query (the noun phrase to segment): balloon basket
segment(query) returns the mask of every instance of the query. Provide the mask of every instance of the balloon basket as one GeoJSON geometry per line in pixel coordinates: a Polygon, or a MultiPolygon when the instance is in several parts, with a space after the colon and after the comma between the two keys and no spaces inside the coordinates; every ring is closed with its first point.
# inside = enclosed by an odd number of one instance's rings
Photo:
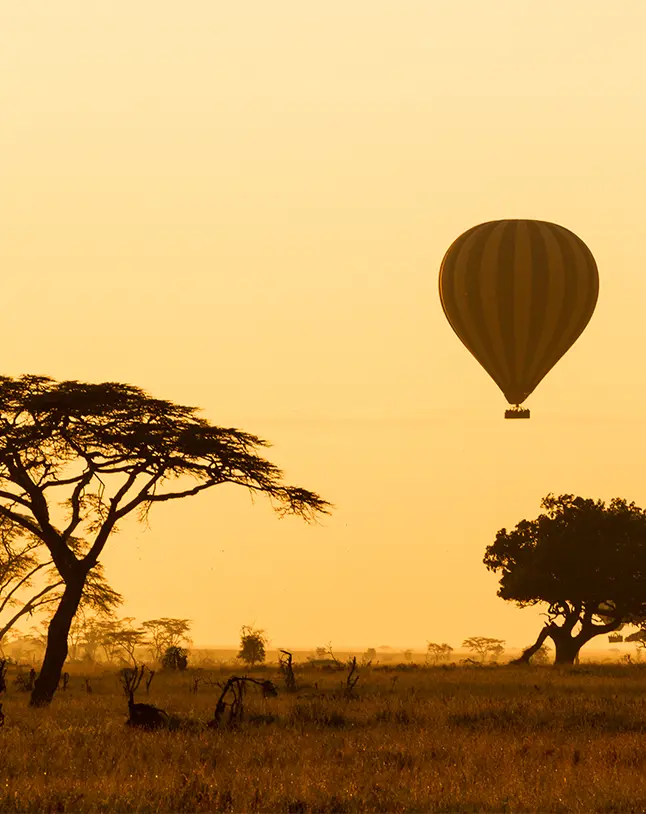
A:
{"type": "Polygon", "coordinates": [[[530,410],[526,408],[522,408],[519,406],[515,406],[505,411],[505,419],[530,419],[530,410]]]}

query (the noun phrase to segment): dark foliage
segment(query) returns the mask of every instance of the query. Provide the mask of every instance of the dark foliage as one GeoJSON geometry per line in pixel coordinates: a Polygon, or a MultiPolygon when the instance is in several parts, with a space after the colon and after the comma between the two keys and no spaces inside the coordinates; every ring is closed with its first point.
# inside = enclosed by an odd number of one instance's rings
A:
{"type": "Polygon", "coordinates": [[[136,511],[143,520],[154,503],[192,496],[214,486],[229,482],[268,496],[278,514],[292,514],[308,520],[328,512],[330,505],[313,491],[283,484],[281,470],[258,454],[267,442],[242,430],[213,426],[198,416],[196,409],[149,397],[140,388],[118,383],[87,384],[74,381],[56,382],[49,377],[28,375],[18,378],[0,377],[0,518],[15,524],[44,544],[63,583],[61,599],[50,622],[45,657],[31,697],[32,705],[48,704],[54,696],[66,657],[69,628],[107,541],[122,519],[136,511]],[[68,511],[61,527],[51,520],[62,500],[68,511]]]}
{"type": "Polygon", "coordinates": [[[500,574],[499,596],[522,607],[545,603],[548,607],[548,621],[534,645],[526,650],[518,661],[527,662],[549,636],[555,643],[557,663],[573,663],[583,645],[597,635],[609,633],[628,623],[638,624],[646,618],[646,512],[632,503],[615,497],[607,506],[603,501],[565,495],[547,495],[540,504],[546,511],[533,521],[523,520],[512,531],[500,530],[493,544],[486,549],[484,562],[488,569],[500,574]]]}
{"type": "Polygon", "coordinates": [[[170,646],[165,652],[161,661],[163,669],[183,671],[188,667],[188,650],[177,646],[170,646]]]}
{"type": "Polygon", "coordinates": [[[255,629],[249,626],[243,626],[241,632],[241,643],[238,658],[247,664],[252,667],[257,663],[261,663],[265,661],[266,653],[265,647],[267,640],[263,630],[255,629]]]}
{"type": "Polygon", "coordinates": [[[624,640],[627,643],[642,643],[646,642],[646,630],[641,629],[626,636],[624,640]]]}

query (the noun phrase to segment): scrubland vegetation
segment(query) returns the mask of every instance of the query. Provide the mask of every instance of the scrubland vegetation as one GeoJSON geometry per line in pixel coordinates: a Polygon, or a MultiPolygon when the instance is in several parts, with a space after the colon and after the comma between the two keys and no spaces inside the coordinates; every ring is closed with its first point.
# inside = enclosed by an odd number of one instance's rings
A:
{"type": "Polygon", "coordinates": [[[640,665],[583,665],[579,667],[425,667],[414,665],[363,667],[353,693],[344,692],[347,671],[296,666],[297,691],[289,693],[277,666],[258,667],[244,674],[276,683],[279,696],[267,698],[251,687],[245,696],[244,719],[235,727],[207,728],[223,683],[231,674],[243,674],[232,664],[210,669],[160,672],[154,677],[147,695],[142,684],[135,699],[160,706],[181,721],[175,730],[144,731],[125,726],[128,708],[117,670],[100,667],[70,670],[69,684],[47,709],[28,707],[28,696],[13,684],[16,667],[10,667],[3,705],[6,721],[0,732],[0,810],[4,812],[175,811],[282,812],[504,812],[632,812],[646,809],[646,752],[643,747],[646,728],[646,669],[640,665]],[[93,692],[85,691],[87,677],[93,692]]]}
{"type": "Polygon", "coordinates": [[[145,521],[155,503],[187,498],[226,483],[266,497],[276,512],[312,522],[328,515],[334,507],[316,492],[284,483],[282,471],[261,455],[269,442],[245,431],[210,425],[195,409],[152,397],[137,387],[117,383],[85,384],[27,375],[14,379],[0,376],[0,655],[0,744],[0,811],[5,812],[519,812],[629,812],[646,810],[643,738],[646,727],[646,671],[641,664],[576,665],[583,647],[607,634],[612,644],[634,643],[640,657],[646,646],[646,510],[617,497],[608,503],[567,494],[544,496],[539,516],[499,531],[485,551],[484,565],[499,576],[498,596],[521,607],[544,606],[547,617],[535,640],[509,665],[504,640],[477,635],[462,641],[463,659],[445,642],[428,642],[422,667],[411,650],[402,651],[399,667],[372,648],[350,663],[328,644],[291,674],[292,654],[280,650],[269,665],[265,630],[242,626],[240,649],[228,664],[210,664],[189,652],[191,620],[160,617],[141,621],[115,615],[124,598],[109,586],[100,568],[105,546],[126,516],[145,521]],[[31,622],[34,613],[43,623],[17,634],[17,625],[31,622]],[[550,658],[553,644],[555,666],[539,666],[550,658]],[[157,671],[141,668],[145,658],[157,671]]]}

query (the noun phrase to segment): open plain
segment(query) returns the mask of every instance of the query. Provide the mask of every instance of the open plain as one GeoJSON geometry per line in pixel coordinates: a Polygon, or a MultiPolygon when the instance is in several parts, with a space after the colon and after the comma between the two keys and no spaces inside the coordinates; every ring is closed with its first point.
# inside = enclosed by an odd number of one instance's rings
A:
{"type": "Polygon", "coordinates": [[[347,673],[310,668],[297,670],[298,691],[288,694],[277,668],[268,665],[245,674],[274,681],[280,694],[266,699],[254,686],[244,695],[244,721],[234,728],[207,729],[220,691],[216,683],[241,672],[232,665],[206,670],[156,674],[147,696],[142,687],[136,700],[154,704],[177,716],[175,730],[141,731],[126,726],[127,706],[117,671],[72,673],[67,690],[58,692],[50,709],[31,709],[26,695],[11,684],[2,704],[6,722],[0,732],[0,811],[5,812],[320,812],[634,812],[646,810],[646,669],[639,664],[563,667],[470,666],[363,668],[352,697],[343,691],[347,673]],[[195,693],[195,677],[202,678],[195,693]]]}

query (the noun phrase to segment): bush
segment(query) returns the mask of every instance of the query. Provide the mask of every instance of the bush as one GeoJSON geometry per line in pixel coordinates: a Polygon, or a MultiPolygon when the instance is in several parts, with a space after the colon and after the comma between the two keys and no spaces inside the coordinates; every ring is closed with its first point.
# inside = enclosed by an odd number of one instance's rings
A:
{"type": "Polygon", "coordinates": [[[165,652],[162,658],[161,662],[163,669],[178,670],[182,671],[186,669],[188,664],[188,650],[177,646],[170,646],[165,652]]]}
{"type": "Polygon", "coordinates": [[[265,661],[266,653],[265,647],[267,640],[264,630],[255,629],[250,626],[243,626],[241,632],[241,643],[240,650],[237,657],[252,667],[256,664],[261,664],[265,661]]]}
{"type": "Polygon", "coordinates": [[[549,648],[544,644],[543,644],[536,653],[534,653],[530,660],[531,664],[536,665],[546,665],[550,664],[552,660],[551,656],[551,652],[549,648]]]}

